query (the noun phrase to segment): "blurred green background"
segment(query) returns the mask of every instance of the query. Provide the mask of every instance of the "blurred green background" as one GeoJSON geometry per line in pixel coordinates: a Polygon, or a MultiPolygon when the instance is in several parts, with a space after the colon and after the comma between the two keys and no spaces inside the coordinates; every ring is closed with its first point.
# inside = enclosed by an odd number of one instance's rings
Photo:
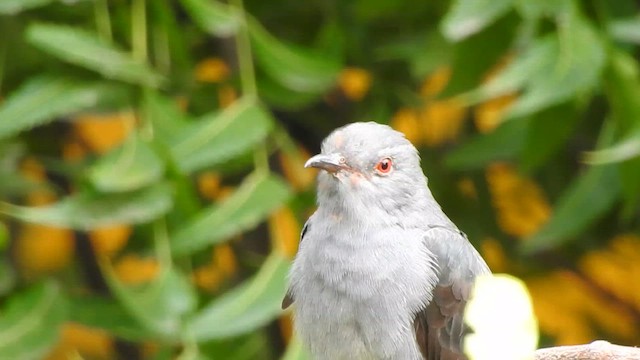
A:
{"type": "Polygon", "coordinates": [[[541,346],[584,343],[597,339],[640,346],[640,85],[638,55],[640,24],[637,0],[454,0],[450,1],[318,0],[229,0],[1,0],[0,15],[0,359],[304,359],[302,346],[291,337],[290,314],[279,311],[289,263],[296,251],[300,227],[315,208],[314,172],[301,166],[331,129],[352,121],[378,121],[402,130],[419,149],[436,199],[482,253],[494,272],[508,272],[525,280],[531,292],[542,335],[541,346]]]}

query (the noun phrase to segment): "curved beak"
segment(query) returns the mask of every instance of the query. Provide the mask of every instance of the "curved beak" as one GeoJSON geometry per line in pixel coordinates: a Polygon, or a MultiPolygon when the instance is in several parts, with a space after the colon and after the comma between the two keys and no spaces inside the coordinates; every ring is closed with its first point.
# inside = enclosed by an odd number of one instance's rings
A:
{"type": "Polygon", "coordinates": [[[338,170],[347,168],[346,167],[342,160],[341,162],[342,157],[338,154],[333,154],[327,155],[323,154],[319,154],[312,157],[305,163],[304,167],[307,168],[311,167],[321,169],[331,173],[336,173],[338,170]]]}

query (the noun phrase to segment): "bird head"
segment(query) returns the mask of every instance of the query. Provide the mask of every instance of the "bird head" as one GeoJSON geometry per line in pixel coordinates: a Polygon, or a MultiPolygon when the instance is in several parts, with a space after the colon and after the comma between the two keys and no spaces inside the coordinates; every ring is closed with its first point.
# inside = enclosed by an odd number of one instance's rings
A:
{"type": "Polygon", "coordinates": [[[322,143],[321,153],[312,157],[306,162],[305,167],[313,167],[321,170],[318,179],[318,205],[353,204],[360,206],[384,208],[387,212],[409,203],[426,190],[426,180],[421,168],[418,152],[402,133],[394,130],[388,126],[372,122],[365,123],[353,123],[334,130],[322,143]]]}

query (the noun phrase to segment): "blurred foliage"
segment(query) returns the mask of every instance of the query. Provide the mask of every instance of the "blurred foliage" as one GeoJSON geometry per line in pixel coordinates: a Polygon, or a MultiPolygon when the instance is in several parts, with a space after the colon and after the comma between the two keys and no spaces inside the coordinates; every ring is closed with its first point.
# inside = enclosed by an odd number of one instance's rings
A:
{"type": "Polygon", "coordinates": [[[327,1],[189,0],[0,0],[0,341],[1,357],[19,359],[304,359],[304,349],[291,335],[290,314],[279,311],[289,261],[296,252],[300,227],[314,208],[314,173],[301,166],[332,128],[354,121],[379,121],[401,130],[421,151],[424,168],[437,199],[497,272],[508,272],[526,280],[542,332],[542,345],[590,342],[597,338],[636,346],[640,337],[640,135],[640,20],[637,1],[575,0],[327,1]]]}

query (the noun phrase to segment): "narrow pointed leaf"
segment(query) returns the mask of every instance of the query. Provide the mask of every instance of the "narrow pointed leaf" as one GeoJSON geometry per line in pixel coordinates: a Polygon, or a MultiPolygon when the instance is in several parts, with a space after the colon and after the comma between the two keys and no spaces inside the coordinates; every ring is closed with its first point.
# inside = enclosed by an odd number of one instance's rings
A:
{"type": "Polygon", "coordinates": [[[154,337],[154,333],[147,330],[143,327],[119,304],[114,299],[108,298],[83,296],[69,299],[70,307],[74,310],[69,313],[69,320],[92,328],[101,329],[106,331],[121,338],[133,341],[149,340],[154,337]]]}
{"type": "Polygon", "coordinates": [[[159,158],[147,143],[141,140],[137,135],[133,135],[133,137],[120,146],[98,160],[98,162],[90,169],[89,178],[97,189],[104,192],[122,192],[135,190],[151,184],[159,180],[164,172],[164,165],[159,158]]]}
{"type": "Polygon", "coordinates": [[[222,2],[207,0],[180,0],[183,6],[189,15],[200,28],[212,35],[223,37],[233,35],[239,27],[240,21],[236,12],[228,5],[222,2]]]}
{"type": "Polygon", "coordinates": [[[176,139],[174,145],[171,150],[178,165],[187,173],[222,163],[249,150],[267,136],[273,125],[270,114],[261,107],[251,100],[246,99],[237,102],[223,111],[207,115],[186,127],[176,139]]]}
{"type": "Polygon", "coordinates": [[[609,147],[586,153],[586,162],[593,164],[601,164],[624,161],[640,155],[640,119],[640,105],[637,101],[640,97],[640,69],[636,60],[629,55],[621,51],[614,51],[611,56],[610,66],[605,74],[606,95],[615,121],[619,130],[620,137],[614,144],[609,147]]]}
{"type": "Polygon", "coordinates": [[[83,83],[67,78],[55,76],[39,76],[29,80],[4,101],[0,106],[0,140],[13,136],[18,133],[49,122],[60,116],[70,115],[75,112],[92,107],[98,104],[101,97],[108,88],[105,84],[83,83]]]}
{"type": "Polygon", "coordinates": [[[335,84],[341,65],[339,60],[307,49],[283,42],[270,35],[257,21],[253,20],[248,22],[251,39],[257,62],[270,77],[282,85],[292,90],[310,93],[323,93],[335,84]]]}
{"type": "Polygon", "coordinates": [[[172,189],[167,183],[159,183],[150,187],[130,192],[109,194],[86,191],[75,194],[51,205],[40,207],[27,207],[5,204],[0,208],[0,212],[27,222],[39,223],[47,225],[85,230],[112,225],[125,223],[132,224],[148,222],[166,213],[172,207],[172,189]]]}
{"type": "Polygon", "coordinates": [[[25,292],[13,295],[8,301],[0,313],[0,352],[2,358],[32,360],[42,359],[55,344],[59,337],[60,329],[66,317],[66,305],[60,288],[57,284],[50,282],[33,285],[25,292]]]}
{"type": "Polygon", "coordinates": [[[447,166],[453,169],[462,170],[476,169],[481,168],[494,161],[507,160],[511,160],[517,157],[521,152],[524,146],[529,124],[528,120],[505,122],[495,130],[488,134],[480,134],[471,139],[453,151],[447,156],[446,161],[447,166]]]}
{"type": "Polygon", "coordinates": [[[166,144],[174,144],[179,140],[179,136],[186,128],[190,120],[186,114],[178,108],[177,101],[171,99],[163,96],[155,91],[145,91],[143,101],[144,114],[146,121],[152,124],[154,137],[156,137],[166,144]]]}
{"type": "Polygon", "coordinates": [[[29,27],[27,31],[27,39],[31,44],[48,53],[68,62],[97,72],[108,78],[153,87],[159,86],[163,80],[161,76],[145,64],[135,60],[127,53],[111,45],[104,43],[97,35],[78,28],[59,25],[37,23],[29,27]]]}
{"type": "Polygon", "coordinates": [[[520,159],[521,169],[526,172],[530,172],[545,164],[550,157],[557,154],[570,137],[574,134],[574,130],[581,117],[577,114],[575,106],[571,103],[565,103],[542,111],[533,115],[529,121],[529,126],[520,159]]]}
{"type": "Polygon", "coordinates": [[[585,160],[588,163],[592,165],[597,165],[613,163],[625,161],[640,156],[640,131],[638,131],[630,134],[616,144],[608,148],[596,151],[586,153],[585,160]]]}
{"type": "Polygon", "coordinates": [[[255,226],[269,214],[284,204],[290,196],[290,191],[284,183],[274,176],[268,176],[253,174],[244,181],[237,191],[221,203],[213,205],[205,209],[183,228],[172,237],[172,248],[174,254],[184,255],[189,254],[210,245],[220,242],[255,226]]]}
{"type": "Polygon", "coordinates": [[[321,98],[321,94],[309,93],[294,91],[267,77],[263,77],[259,79],[257,84],[259,96],[270,105],[278,109],[295,110],[301,109],[317,101],[321,98]]]}
{"type": "Polygon", "coordinates": [[[527,254],[550,249],[562,245],[576,236],[612,207],[620,195],[620,186],[617,172],[614,166],[610,165],[592,166],[573,183],[569,187],[566,193],[558,200],[552,217],[540,230],[523,243],[523,249],[527,254]]]}
{"type": "Polygon", "coordinates": [[[630,220],[635,216],[640,200],[640,121],[640,105],[637,100],[640,96],[640,68],[635,58],[623,51],[619,50],[611,52],[609,66],[605,74],[605,93],[611,109],[612,117],[616,125],[618,139],[610,147],[586,153],[586,161],[593,164],[618,163],[618,167],[622,186],[624,203],[623,217],[630,220]]]}
{"type": "Polygon", "coordinates": [[[179,340],[182,323],[182,317],[188,314],[195,308],[196,302],[195,293],[186,277],[173,268],[162,268],[160,275],[149,283],[137,287],[128,286],[120,282],[109,265],[104,265],[105,277],[110,288],[123,306],[144,328],[166,339],[179,340]]]}
{"type": "Polygon", "coordinates": [[[521,54],[498,75],[486,84],[464,96],[471,103],[480,102],[495,97],[518,91],[524,91],[509,109],[506,115],[507,119],[526,116],[546,108],[566,101],[579,94],[592,90],[597,84],[605,63],[605,51],[601,40],[591,24],[580,14],[574,12],[558,37],[550,35],[535,41],[530,48],[521,54]]]}
{"type": "Polygon", "coordinates": [[[227,292],[220,297],[214,300],[188,322],[187,327],[190,333],[199,342],[215,339],[233,337],[250,332],[269,323],[281,313],[280,305],[286,289],[286,276],[289,266],[289,261],[279,254],[273,252],[267,259],[257,274],[250,280],[227,292]]]}
{"type": "Polygon", "coordinates": [[[452,59],[451,64],[452,73],[451,78],[442,92],[439,97],[444,98],[455,96],[475,88],[483,82],[488,72],[496,66],[504,57],[505,53],[512,51],[511,44],[513,43],[518,23],[513,16],[506,16],[493,24],[483,31],[460,42],[455,44],[451,50],[452,59]],[[473,58],[473,62],[468,60],[473,58]]]}
{"type": "Polygon", "coordinates": [[[454,0],[451,8],[445,16],[441,25],[441,29],[443,33],[449,40],[458,41],[474,34],[480,31],[492,23],[494,20],[508,12],[512,7],[514,0],[495,0],[491,1],[473,0],[454,0]]]}
{"type": "Polygon", "coordinates": [[[635,18],[621,19],[612,21],[609,23],[608,32],[615,40],[628,43],[635,44],[640,44],[640,17],[633,17],[635,18]]]}
{"type": "MultiPolygon", "coordinates": [[[[612,165],[604,165],[600,166],[590,166],[571,184],[555,205],[553,215],[546,224],[537,232],[523,242],[522,249],[525,253],[534,253],[560,246],[573,239],[604,214],[613,206],[618,199],[621,191],[619,177],[616,167],[612,165]]],[[[613,129],[608,122],[601,135],[599,142],[599,147],[606,146],[612,141],[613,129]]]]}
{"type": "Polygon", "coordinates": [[[42,6],[46,5],[53,0],[2,0],[0,3],[0,14],[15,15],[23,11],[42,6]]]}

